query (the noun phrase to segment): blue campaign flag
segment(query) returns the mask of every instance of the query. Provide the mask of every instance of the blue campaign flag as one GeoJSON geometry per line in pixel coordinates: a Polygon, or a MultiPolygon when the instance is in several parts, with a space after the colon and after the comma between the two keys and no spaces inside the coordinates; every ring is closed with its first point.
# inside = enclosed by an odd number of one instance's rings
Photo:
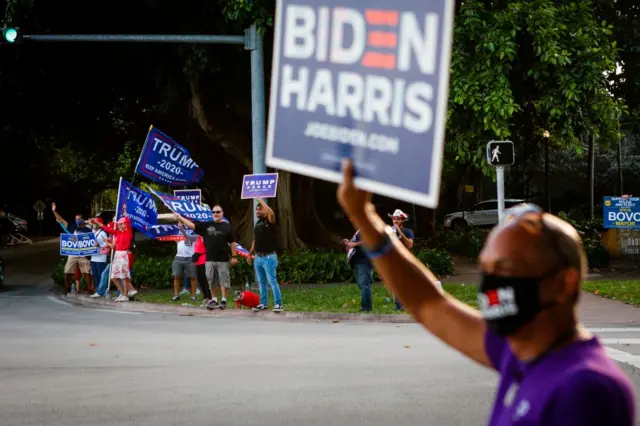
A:
{"type": "Polygon", "coordinates": [[[355,165],[356,185],[368,191],[432,208],[437,206],[440,187],[447,107],[454,5],[453,0],[395,0],[391,2],[376,0],[277,0],[266,164],[271,167],[338,183],[342,180],[341,161],[350,157],[355,165]]]}
{"type": "Polygon", "coordinates": [[[207,207],[184,200],[178,197],[169,195],[149,188],[155,196],[161,199],[167,208],[173,212],[193,221],[206,222],[213,221],[213,215],[211,210],[207,207]]]}
{"type": "Polygon", "coordinates": [[[204,172],[191,157],[188,151],[168,136],[151,126],[137,164],[135,172],[156,182],[171,186],[185,186],[199,182],[204,174],[204,172]]]}
{"type": "Polygon", "coordinates": [[[262,174],[244,175],[243,179],[241,197],[242,199],[261,198],[272,198],[276,196],[278,179],[278,173],[268,173],[266,174],[262,174]]]}
{"type": "MultiPolygon", "coordinates": [[[[145,233],[149,238],[155,239],[161,241],[179,241],[184,240],[184,236],[177,225],[169,224],[164,225],[156,225],[148,229],[145,233]]],[[[195,235],[194,231],[187,228],[186,227],[185,232],[189,235],[195,235]]]]}
{"type": "Polygon", "coordinates": [[[99,254],[99,250],[95,236],[93,233],[84,233],[80,234],[60,234],[60,256],[91,256],[99,254]]]}
{"type": "Polygon", "coordinates": [[[603,222],[604,228],[631,229],[640,229],[640,197],[617,197],[605,196],[603,199],[603,222]]]}
{"type": "Polygon", "coordinates": [[[202,204],[202,194],[200,189],[183,189],[181,190],[173,190],[175,196],[183,200],[189,201],[195,204],[202,204]]]}
{"type": "Polygon", "coordinates": [[[126,203],[126,212],[131,221],[131,226],[138,231],[145,232],[148,228],[157,224],[157,208],[151,194],[132,185],[127,181],[121,178],[119,187],[117,213],[117,218],[122,217],[126,203]]]}

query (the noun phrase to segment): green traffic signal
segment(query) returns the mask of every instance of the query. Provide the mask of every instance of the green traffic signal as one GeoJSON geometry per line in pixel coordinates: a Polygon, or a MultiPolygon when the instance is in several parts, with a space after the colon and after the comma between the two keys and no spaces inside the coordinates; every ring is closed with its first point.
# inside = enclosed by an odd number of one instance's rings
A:
{"type": "Polygon", "coordinates": [[[19,35],[19,30],[20,29],[11,27],[9,28],[4,28],[3,31],[3,41],[7,43],[15,43],[18,41],[19,35]]]}

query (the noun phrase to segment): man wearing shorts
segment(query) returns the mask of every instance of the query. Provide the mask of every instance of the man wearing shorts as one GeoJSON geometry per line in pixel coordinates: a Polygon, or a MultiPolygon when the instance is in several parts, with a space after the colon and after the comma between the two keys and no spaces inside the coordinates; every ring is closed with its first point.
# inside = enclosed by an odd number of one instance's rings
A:
{"type": "MultiPolygon", "coordinates": [[[[64,269],[65,277],[65,285],[66,293],[70,293],[72,282],[74,278],[75,271],[79,269],[89,287],[91,284],[91,269],[88,257],[78,256],[68,256],[64,269]]],[[[75,222],[71,223],[66,221],[56,210],[56,204],[52,202],[51,209],[57,221],[66,227],[69,232],[75,234],[92,233],[91,229],[85,225],[85,222],[81,214],[76,214],[75,218],[75,222]]],[[[75,291],[80,292],[79,287],[75,291]]]]}
{"type": "Polygon", "coordinates": [[[218,308],[225,309],[227,306],[227,292],[231,285],[229,265],[234,266],[237,264],[236,240],[233,229],[229,223],[223,220],[223,209],[218,205],[214,205],[212,211],[214,220],[211,222],[202,222],[195,224],[189,220],[177,214],[177,220],[203,237],[206,253],[206,276],[210,286],[212,295],[212,300],[207,306],[208,310],[218,308]],[[219,305],[218,300],[216,295],[218,285],[221,289],[222,298],[219,305]]]}
{"type": "MultiPolygon", "coordinates": [[[[183,278],[189,279],[191,288],[191,300],[196,301],[196,290],[197,286],[195,265],[192,258],[194,253],[193,240],[187,237],[182,224],[180,222],[178,225],[186,239],[177,242],[177,252],[172,264],[172,272],[174,283],[174,294],[173,301],[178,301],[180,298],[180,291],[182,286],[183,278]]],[[[198,237],[194,236],[194,240],[198,237]]]]}

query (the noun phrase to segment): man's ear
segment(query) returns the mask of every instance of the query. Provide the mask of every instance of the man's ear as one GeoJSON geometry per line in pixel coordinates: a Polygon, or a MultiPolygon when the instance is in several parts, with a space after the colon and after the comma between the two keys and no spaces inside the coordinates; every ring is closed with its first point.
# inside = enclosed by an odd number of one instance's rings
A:
{"type": "Polygon", "coordinates": [[[562,272],[563,278],[563,286],[560,290],[558,297],[560,298],[559,303],[565,303],[573,298],[574,304],[577,300],[576,295],[579,295],[581,288],[581,282],[580,273],[577,269],[573,268],[567,268],[562,272]]]}

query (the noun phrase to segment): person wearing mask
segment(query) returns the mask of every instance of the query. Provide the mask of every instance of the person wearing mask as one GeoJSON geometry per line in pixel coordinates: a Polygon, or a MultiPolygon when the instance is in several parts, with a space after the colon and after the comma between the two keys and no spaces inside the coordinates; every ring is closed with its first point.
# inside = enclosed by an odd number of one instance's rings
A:
{"type": "MultiPolygon", "coordinates": [[[[91,286],[91,269],[89,261],[85,256],[68,256],[64,269],[65,277],[65,287],[66,293],[70,293],[76,269],[80,270],[82,276],[89,287],[91,286]]],[[[85,223],[82,214],[79,213],[75,215],[75,221],[72,223],[66,221],[57,211],[56,203],[55,202],[51,204],[51,209],[57,221],[65,227],[69,233],[76,234],[91,233],[92,231],[85,223]]],[[[75,291],[80,292],[79,282],[75,291]]]]}
{"type": "Polygon", "coordinates": [[[182,286],[183,278],[188,278],[191,285],[191,300],[196,301],[196,290],[197,286],[195,265],[193,259],[194,250],[193,245],[198,236],[187,235],[183,226],[180,222],[178,226],[185,239],[177,241],[177,252],[172,264],[172,271],[174,282],[174,294],[173,301],[178,301],[180,298],[180,291],[182,286]]]}
{"type": "MultiPolygon", "coordinates": [[[[404,224],[408,220],[409,216],[400,209],[396,209],[393,214],[388,215],[392,220],[393,226],[392,228],[397,238],[407,249],[411,250],[414,245],[414,239],[415,239],[413,231],[411,229],[405,228],[404,224]]],[[[395,306],[398,311],[403,309],[402,305],[394,295],[395,306]]]]}
{"type": "Polygon", "coordinates": [[[213,221],[209,222],[200,222],[195,224],[189,220],[179,215],[176,215],[178,221],[190,229],[194,230],[198,235],[202,236],[206,251],[206,275],[211,291],[212,298],[206,308],[213,309],[219,308],[224,310],[227,306],[227,296],[228,290],[231,286],[231,282],[229,266],[237,265],[236,239],[232,226],[227,221],[223,220],[224,216],[224,212],[220,205],[214,205],[212,210],[213,216],[213,221]],[[218,286],[220,287],[222,297],[218,305],[217,292],[218,286]]]}
{"type": "Polygon", "coordinates": [[[489,422],[490,426],[528,425],[533,426],[635,426],[635,393],[631,383],[621,370],[608,356],[602,343],[579,323],[577,309],[582,283],[588,273],[586,257],[579,234],[570,224],[531,205],[516,207],[506,212],[506,218],[491,231],[479,256],[482,277],[478,289],[479,311],[438,290],[435,275],[395,238],[395,233],[376,213],[369,194],[355,187],[352,161],[345,161],[343,165],[343,180],[337,192],[338,200],[355,228],[359,229],[364,249],[386,286],[401,299],[409,313],[431,333],[472,360],[497,372],[501,376],[489,422]]]}
{"type": "Polygon", "coordinates": [[[356,231],[351,240],[344,239],[343,242],[348,251],[347,255],[348,263],[353,267],[357,285],[361,292],[361,312],[372,312],[372,295],[373,273],[373,266],[362,249],[359,231],[356,231]]]}
{"type": "Polygon", "coordinates": [[[267,309],[268,305],[268,289],[270,286],[273,293],[274,303],[273,312],[282,312],[284,309],[281,292],[277,278],[278,256],[277,257],[279,232],[276,222],[275,214],[262,198],[257,198],[256,214],[257,220],[254,230],[254,236],[249,253],[248,262],[253,263],[260,292],[260,304],[252,310],[256,311],[261,311],[267,309]]]}
{"type": "MultiPolygon", "coordinates": [[[[107,265],[107,258],[111,250],[107,243],[108,238],[108,234],[95,223],[92,223],[93,232],[95,236],[99,251],[99,254],[91,257],[90,262],[94,292],[90,297],[95,298],[100,297],[98,291],[95,287],[99,288],[99,284],[101,284],[101,277],[107,265]]],[[[105,224],[102,218],[96,218],[95,221],[101,224],[105,224]]]]}
{"type": "Polygon", "coordinates": [[[120,302],[129,301],[130,296],[132,299],[138,291],[132,286],[131,278],[129,252],[132,243],[133,235],[130,219],[126,215],[118,220],[115,227],[109,226],[105,226],[96,221],[92,221],[108,233],[114,235],[115,239],[115,252],[111,268],[111,278],[121,295],[115,301],[120,302]],[[119,283],[122,279],[122,285],[119,283]]]}

